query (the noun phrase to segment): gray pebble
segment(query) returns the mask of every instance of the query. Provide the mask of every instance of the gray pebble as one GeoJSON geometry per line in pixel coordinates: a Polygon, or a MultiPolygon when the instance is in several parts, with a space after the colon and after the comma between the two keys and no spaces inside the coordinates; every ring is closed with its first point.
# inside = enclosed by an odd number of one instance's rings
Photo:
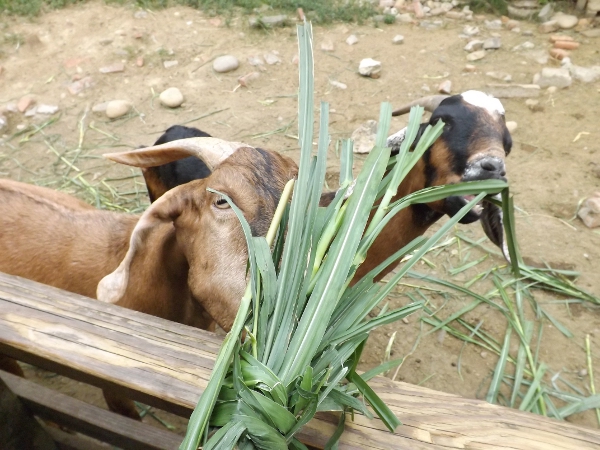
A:
{"type": "Polygon", "coordinates": [[[234,56],[230,55],[225,55],[216,58],[213,62],[213,71],[220,73],[224,73],[232,71],[239,67],[239,63],[238,59],[234,56]]]}
{"type": "Polygon", "coordinates": [[[179,107],[183,103],[184,99],[183,95],[179,89],[175,87],[170,87],[161,93],[159,97],[160,102],[165,106],[172,108],[179,107]]]}
{"type": "Polygon", "coordinates": [[[129,101],[123,100],[113,100],[108,103],[106,107],[106,116],[112,119],[124,116],[126,114],[132,109],[132,105],[129,101]]]}

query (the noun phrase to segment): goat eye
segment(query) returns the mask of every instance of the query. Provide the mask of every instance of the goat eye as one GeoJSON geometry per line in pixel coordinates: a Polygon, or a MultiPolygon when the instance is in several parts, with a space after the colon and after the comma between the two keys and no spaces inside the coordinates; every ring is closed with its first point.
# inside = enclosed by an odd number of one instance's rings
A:
{"type": "Polygon", "coordinates": [[[225,209],[230,208],[230,206],[226,199],[222,197],[219,197],[214,203],[215,207],[219,208],[220,209],[225,209]]]}

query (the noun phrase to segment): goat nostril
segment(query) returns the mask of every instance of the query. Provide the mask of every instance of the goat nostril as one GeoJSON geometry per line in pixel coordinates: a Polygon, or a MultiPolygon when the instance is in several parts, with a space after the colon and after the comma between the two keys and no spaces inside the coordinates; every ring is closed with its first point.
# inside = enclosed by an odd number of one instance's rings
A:
{"type": "Polygon", "coordinates": [[[502,176],[503,174],[504,176],[504,168],[502,163],[503,162],[492,159],[486,159],[481,162],[481,168],[488,171],[495,172],[503,172],[502,176]]]}

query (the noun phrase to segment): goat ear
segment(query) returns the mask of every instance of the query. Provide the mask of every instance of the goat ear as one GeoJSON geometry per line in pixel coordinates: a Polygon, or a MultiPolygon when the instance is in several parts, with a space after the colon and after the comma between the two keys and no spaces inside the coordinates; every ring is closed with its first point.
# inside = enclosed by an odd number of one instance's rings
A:
{"type": "Polygon", "coordinates": [[[138,167],[152,167],[161,165],[191,156],[195,156],[201,159],[207,165],[211,172],[221,163],[230,156],[238,149],[244,147],[253,147],[242,143],[225,141],[217,138],[207,137],[197,137],[177,140],[158,145],[117,153],[112,153],[104,154],[103,156],[113,161],[123,164],[138,167]]]}
{"type": "Polygon", "coordinates": [[[504,233],[503,222],[503,214],[501,208],[491,202],[483,201],[483,209],[480,220],[484,231],[488,238],[496,245],[500,248],[506,260],[510,263],[510,257],[504,233]]]}
{"type": "Polygon", "coordinates": [[[129,277],[131,265],[138,252],[148,244],[148,237],[153,228],[165,223],[171,222],[179,216],[183,209],[184,202],[182,193],[180,189],[175,188],[161,197],[144,212],[138,221],[131,234],[129,248],[124,258],[115,271],[107,275],[99,282],[96,293],[97,299],[101,301],[114,304],[120,301],[125,294],[129,283],[129,277]]]}

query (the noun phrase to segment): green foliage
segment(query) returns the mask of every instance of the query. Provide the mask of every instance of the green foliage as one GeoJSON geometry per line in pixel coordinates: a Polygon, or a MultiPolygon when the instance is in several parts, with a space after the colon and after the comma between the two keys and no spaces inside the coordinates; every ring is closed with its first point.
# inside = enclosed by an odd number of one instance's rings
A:
{"type": "Polygon", "coordinates": [[[36,16],[46,9],[57,9],[66,7],[78,3],[84,2],[86,0],[0,0],[0,10],[11,14],[29,16],[36,16]]]}

